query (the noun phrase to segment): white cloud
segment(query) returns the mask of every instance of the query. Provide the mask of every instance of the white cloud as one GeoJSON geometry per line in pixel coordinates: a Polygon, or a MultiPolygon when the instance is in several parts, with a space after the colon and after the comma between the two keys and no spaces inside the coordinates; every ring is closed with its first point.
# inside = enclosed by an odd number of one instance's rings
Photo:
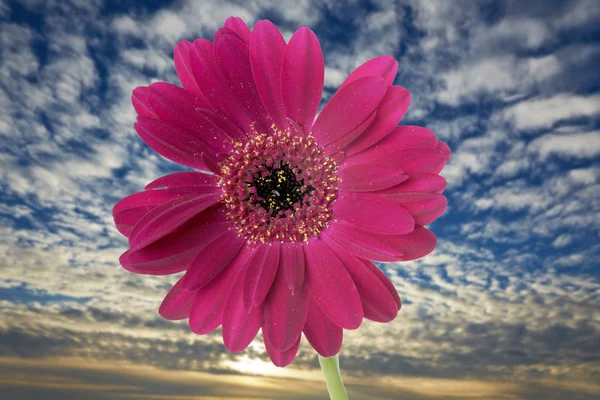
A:
{"type": "Polygon", "coordinates": [[[537,138],[528,145],[528,152],[537,153],[542,160],[547,159],[550,155],[555,155],[566,158],[580,158],[578,159],[592,158],[600,155],[600,131],[591,131],[593,132],[564,134],[563,135],[555,134],[547,134],[537,138]]]}
{"type": "Polygon", "coordinates": [[[581,96],[563,93],[550,98],[542,99],[527,100],[519,103],[504,112],[505,118],[513,120],[516,128],[520,130],[530,130],[550,128],[556,123],[565,120],[581,117],[590,117],[600,113],[600,95],[581,96]]]}
{"type": "Polygon", "coordinates": [[[574,237],[570,234],[562,234],[556,238],[553,242],[552,245],[557,248],[561,248],[567,246],[572,243],[574,237]]]}

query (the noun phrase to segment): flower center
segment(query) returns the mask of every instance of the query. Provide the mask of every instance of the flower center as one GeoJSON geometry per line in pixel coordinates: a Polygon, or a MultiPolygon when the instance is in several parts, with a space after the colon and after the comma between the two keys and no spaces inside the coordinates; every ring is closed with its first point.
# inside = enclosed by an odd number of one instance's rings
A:
{"type": "Polygon", "coordinates": [[[220,186],[222,187],[228,216],[234,223],[239,234],[244,236],[248,241],[266,243],[274,240],[285,241],[306,241],[317,234],[326,227],[331,215],[331,206],[337,195],[337,166],[333,160],[325,156],[312,135],[302,136],[294,135],[288,131],[279,131],[271,135],[257,133],[244,144],[237,143],[232,155],[220,164],[221,172],[220,186]]]}

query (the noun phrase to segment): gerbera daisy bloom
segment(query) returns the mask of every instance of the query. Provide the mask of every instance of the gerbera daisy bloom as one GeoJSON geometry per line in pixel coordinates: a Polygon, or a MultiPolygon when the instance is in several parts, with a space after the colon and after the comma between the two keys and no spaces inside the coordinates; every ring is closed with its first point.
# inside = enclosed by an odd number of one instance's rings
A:
{"type": "Polygon", "coordinates": [[[178,172],[159,178],[116,204],[113,211],[117,229],[128,238],[130,248],[119,260],[126,270],[140,274],[163,275],[186,271],[166,296],[158,312],[168,320],[188,319],[191,331],[204,335],[221,326],[225,346],[234,353],[244,350],[262,328],[265,346],[273,363],[282,367],[294,360],[302,334],[322,357],[336,356],[342,343],[343,329],[357,329],[364,318],[380,322],[393,321],[402,305],[394,286],[371,261],[392,262],[416,259],[433,251],[437,238],[423,226],[435,220],[446,209],[445,180],[438,174],[451,155],[448,147],[427,128],[397,125],[409,107],[410,95],[405,88],[392,85],[398,66],[393,57],[383,56],[370,60],[352,72],[316,118],[324,83],[324,61],[318,39],[308,27],[299,28],[287,43],[271,21],[258,21],[251,32],[240,18],[231,18],[215,33],[213,42],[203,39],[179,42],[174,51],[175,67],[183,87],[161,82],[134,89],[132,101],[138,116],[135,128],[142,140],[162,156],[199,172],[178,172]]]}

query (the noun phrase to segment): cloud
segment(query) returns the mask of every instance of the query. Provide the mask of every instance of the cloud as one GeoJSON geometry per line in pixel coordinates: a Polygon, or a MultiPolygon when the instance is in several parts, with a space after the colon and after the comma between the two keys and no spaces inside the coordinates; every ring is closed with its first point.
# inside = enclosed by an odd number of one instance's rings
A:
{"type": "Polygon", "coordinates": [[[593,132],[579,133],[555,134],[549,134],[541,136],[530,143],[527,150],[538,154],[541,159],[544,160],[553,155],[566,158],[593,158],[600,154],[600,131],[591,131],[593,132]]]}
{"type": "Polygon", "coordinates": [[[515,127],[520,130],[526,130],[547,129],[552,128],[557,122],[585,117],[592,117],[600,113],[600,95],[579,96],[570,94],[560,94],[553,97],[545,99],[528,100],[517,104],[504,111],[506,119],[513,119],[515,127]]]}

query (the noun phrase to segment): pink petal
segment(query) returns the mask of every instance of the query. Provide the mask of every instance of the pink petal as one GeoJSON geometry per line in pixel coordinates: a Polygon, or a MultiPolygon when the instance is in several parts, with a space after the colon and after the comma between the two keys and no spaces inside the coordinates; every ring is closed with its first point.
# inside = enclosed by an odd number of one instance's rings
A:
{"type": "Polygon", "coordinates": [[[422,192],[441,193],[446,187],[447,183],[445,179],[437,174],[426,172],[416,171],[407,172],[408,179],[400,184],[377,192],[377,194],[383,195],[384,194],[399,192],[422,192]]]}
{"type": "Polygon", "coordinates": [[[205,115],[198,110],[211,108],[204,98],[202,102],[198,101],[199,97],[195,96],[189,92],[176,86],[158,82],[151,85],[149,89],[149,103],[158,117],[162,120],[180,128],[192,136],[198,139],[213,149],[216,154],[228,154],[233,147],[233,142],[229,136],[225,134],[207,119],[205,115]]]}
{"type": "Polygon", "coordinates": [[[292,347],[300,336],[305,323],[308,310],[306,292],[306,285],[303,285],[299,291],[293,294],[287,284],[285,275],[281,269],[277,274],[270,292],[265,302],[264,313],[263,335],[268,337],[270,342],[274,348],[280,351],[284,351],[292,347]]]}
{"type": "Polygon", "coordinates": [[[148,103],[148,87],[141,86],[134,89],[131,98],[132,104],[134,108],[139,116],[145,116],[149,117],[156,118],[156,116],[154,112],[148,103]]]}
{"type": "Polygon", "coordinates": [[[370,192],[391,187],[400,183],[408,178],[400,168],[391,165],[375,164],[359,164],[347,167],[340,167],[338,175],[341,181],[338,181],[338,189],[343,191],[370,192]]]}
{"type": "MultiPolygon", "coordinates": [[[[196,108],[207,109],[211,109],[210,105],[203,96],[191,92],[178,86],[165,82],[155,82],[148,87],[148,102],[155,114],[162,118],[164,114],[165,121],[177,124],[181,122],[185,123],[185,116],[186,112],[192,111],[196,108]],[[180,116],[184,117],[182,122],[180,116]]],[[[185,128],[185,126],[180,127],[185,128]]]]}
{"type": "Polygon", "coordinates": [[[249,116],[252,121],[258,121],[266,127],[272,126],[267,117],[267,113],[264,107],[259,94],[253,77],[248,46],[242,41],[231,31],[226,28],[222,28],[217,31],[214,40],[214,45],[217,63],[222,78],[225,86],[233,98],[245,112],[249,116]]]}
{"type": "Polygon", "coordinates": [[[283,55],[286,45],[284,38],[276,27],[269,20],[261,20],[256,23],[253,30],[250,42],[250,57],[253,75],[259,95],[266,110],[273,118],[274,123],[282,130],[286,130],[288,126],[286,111],[283,103],[281,75],[281,70],[283,55]]]}
{"type": "Polygon", "coordinates": [[[365,130],[371,125],[376,118],[376,111],[373,111],[363,122],[358,125],[345,135],[334,141],[324,146],[324,152],[327,156],[335,153],[345,148],[348,144],[352,142],[361,136],[365,130]]]}
{"type": "Polygon", "coordinates": [[[181,289],[181,280],[180,278],[174,286],[173,286],[164,299],[159,308],[159,315],[168,320],[179,320],[188,318],[192,305],[195,296],[195,292],[189,292],[181,289]]]}
{"type": "Polygon", "coordinates": [[[433,152],[438,142],[434,133],[428,129],[415,126],[401,126],[395,128],[382,139],[370,147],[363,151],[346,158],[346,162],[349,164],[368,163],[373,162],[391,164],[396,164],[398,151],[409,149],[429,149],[433,152]]]}
{"type": "Polygon", "coordinates": [[[218,187],[219,176],[204,173],[192,172],[177,172],[158,178],[145,186],[145,190],[179,187],[201,187],[214,188],[216,192],[221,189],[218,187]]]}
{"type": "Polygon", "coordinates": [[[239,273],[243,273],[245,267],[252,252],[250,246],[243,246],[234,259],[225,269],[206,285],[198,290],[189,317],[189,325],[191,330],[197,334],[205,334],[212,331],[222,323],[225,304],[231,288],[239,273]]]}
{"type": "Polygon", "coordinates": [[[307,340],[317,353],[324,357],[330,357],[336,355],[340,350],[343,339],[343,329],[334,323],[329,318],[321,309],[317,304],[314,298],[309,291],[308,296],[309,297],[308,304],[309,309],[307,319],[303,331],[307,340]]]}
{"type": "Polygon", "coordinates": [[[279,242],[275,241],[268,244],[259,244],[255,250],[255,255],[249,263],[244,281],[243,295],[244,304],[247,311],[262,304],[268,293],[274,280],[278,268],[280,256],[280,246],[279,242]]]}
{"type": "Polygon", "coordinates": [[[240,127],[224,114],[222,112],[204,109],[197,109],[196,111],[202,115],[208,122],[212,124],[217,131],[221,134],[236,142],[240,141],[245,142],[248,137],[240,128],[240,127]]]}
{"type": "Polygon", "coordinates": [[[451,156],[451,151],[447,144],[441,141],[438,141],[436,148],[442,152],[445,156],[446,162],[448,162],[450,160],[451,156]]]}
{"type": "Polygon", "coordinates": [[[232,16],[227,19],[224,24],[224,27],[230,29],[236,33],[246,44],[250,43],[251,37],[251,32],[246,24],[241,18],[232,16]]]}
{"type": "Polygon", "coordinates": [[[388,85],[392,85],[398,69],[398,63],[393,57],[385,55],[371,59],[355,69],[342,84],[340,87],[341,88],[361,78],[374,76],[381,77],[385,80],[388,85]]]}
{"type": "Polygon", "coordinates": [[[191,68],[189,56],[192,45],[189,41],[183,40],[177,44],[174,51],[174,62],[176,71],[179,79],[183,87],[191,93],[205,100],[196,82],[191,68]]]}
{"type": "Polygon", "coordinates": [[[276,350],[270,342],[267,336],[263,332],[263,340],[268,354],[271,360],[275,365],[279,367],[283,367],[287,366],[292,363],[297,353],[301,340],[301,336],[299,336],[295,343],[287,350],[283,351],[276,350]]]}
{"type": "Polygon", "coordinates": [[[401,260],[402,252],[398,250],[388,243],[377,236],[362,230],[354,226],[341,223],[330,223],[328,227],[321,232],[321,239],[326,243],[334,241],[356,256],[362,258],[387,262],[401,260]]]}
{"type": "Polygon", "coordinates": [[[382,282],[393,298],[399,311],[401,308],[401,301],[397,291],[394,285],[382,271],[370,261],[361,259],[361,262],[375,274],[380,280],[382,282]]]}
{"type": "Polygon", "coordinates": [[[334,217],[340,218],[353,224],[360,228],[370,232],[385,234],[404,234],[410,232],[414,229],[414,220],[408,211],[394,202],[384,197],[369,193],[345,192],[340,192],[332,208],[334,217]]]}
{"type": "Polygon", "coordinates": [[[280,267],[283,271],[292,294],[297,293],[301,288],[304,281],[305,269],[304,253],[301,244],[293,242],[283,242],[281,245],[281,250],[280,259],[281,257],[280,267]]]}
{"type": "Polygon", "coordinates": [[[393,296],[389,292],[386,287],[374,273],[358,259],[349,253],[342,247],[334,243],[329,243],[328,246],[345,267],[355,284],[361,299],[365,318],[379,322],[388,322],[392,320],[397,316],[398,308],[393,296]]]}
{"type": "Polygon", "coordinates": [[[316,35],[308,27],[301,27],[292,36],[284,51],[281,76],[282,86],[282,92],[285,108],[289,117],[304,127],[311,127],[320,103],[324,81],[324,61],[322,51],[316,35]]]}
{"type": "Polygon", "coordinates": [[[376,77],[366,77],[358,80],[339,90],[327,103],[316,120],[312,130],[313,135],[322,147],[337,140],[347,135],[370,116],[382,100],[387,90],[387,84],[382,78],[376,77]]]}
{"type": "Polygon", "coordinates": [[[128,237],[136,223],[147,213],[159,205],[167,201],[177,199],[194,193],[187,190],[182,190],[172,189],[170,190],[158,190],[139,192],[128,196],[119,201],[113,208],[112,212],[115,222],[117,228],[124,236],[128,237]]]}
{"type": "Polygon", "coordinates": [[[232,352],[241,352],[250,344],[258,332],[262,323],[262,307],[253,308],[248,314],[245,310],[243,299],[244,273],[242,272],[237,277],[228,295],[223,314],[223,321],[222,325],[223,339],[226,348],[232,352]]]}
{"type": "Polygon", "coordinates": [[[183,224],[194,216],[220,201],[221,197],[221,193],[209,194],[187,196],[166,202],[155,208],[146,214],[137,224],[133,229],[129,238],[129,242],[132,252],[146,246],[171,232],[183,224]]]}
{"type": "Polygon", "coordinates": [[[204,286],[217,276],[234,258],[245,242],[245,239],[237,234],[234,230],[230,230],[217,237],[197,254],[184,275],[182,284],[184,289],[191,291],[196,290],[204,286]]]}
{"type": "Polygon", "coordinates": [[[193,44],[190,54],[190,61],[196,81],[205,97],[214,109],[219,110],[237,124],[244,132],[248,132],[252,131],[252,121],[234,100],[225,86],[225,84],[221,78],[217,65],[214,50],[212,43],[204,39],[197,39],[193,44]]]}
{"type": "Polygon", "coordinates": [[[409,92],[405,88],[397,86],[388,87],[386,94],[376,110],[377,116],[373,122],[360,137],[343,149],[348,156],[359,152],[369,147],[380,140],[392,130],[404,116],[410,104],[411,96],[409,92]]]}
{"type": "Polygon", "coordinates": [[[199,156],[202,154],[209,154],[210,160],[214,159],[213,150],[203,142],[192,135],[174,126],[159,120],[146,117],[138,117],[138,121],[134,126],[142,140],[158,153],[170,160],[189,167],[204,170],[210,169],[208,164],[199,156]]]}
{"type": "Polygon", "coordinates": [[[434,173],[439,173],[445,164],[445,155],[440,150],[434,149],[408,149],[404,150],[401,150],[396,153],[396,159],[393,164],[400,167],[407,172],[418,171],[434,173]]]}
{"type": "Polygon", "coordinates": [[[358,328],[362,322],[363,312],[359,294],[351,278],[340,261],[320,239],[312,239],[303,245],[306,263],[306,276],[307,284],[316,302],[323,311],[334,323],[343,328],[350,329],[358,328]]]}
{"type": "MultiPolygon", "coordinates": [[[[132,271],[142,274],[161,275],[170,274],[186,270],[200,251],[209,243],[232,227],[231,221],[219,222],[209,216],[204,221],[197,218],[195,225],[184,228],[183,227],[153,243],[136,251],[130,253],[127,261],[132,271]]],[[[199,215],[210,214],[209,211],[199,215]]]]}
{"type": "Polygon", "coordinates": [[[424,256],[432,252],[435,248],[437,240],[435,235],[424,227],[416,225],[414,231],[408,234],[403,235],[381,236],[381,238],[403,253],[402,260],[404,261],[413,260],[424,256]]]}
{"type": "Polygon", "coordinates": [[[390,199],[399,204],[413,216],[417,225],[425,225],[431,223],[441,215],[446,210],[447,204],[447,200],[445,196],[435,193],[413,192],[397,192],[389,194],[382,195],[390,199]]]}

